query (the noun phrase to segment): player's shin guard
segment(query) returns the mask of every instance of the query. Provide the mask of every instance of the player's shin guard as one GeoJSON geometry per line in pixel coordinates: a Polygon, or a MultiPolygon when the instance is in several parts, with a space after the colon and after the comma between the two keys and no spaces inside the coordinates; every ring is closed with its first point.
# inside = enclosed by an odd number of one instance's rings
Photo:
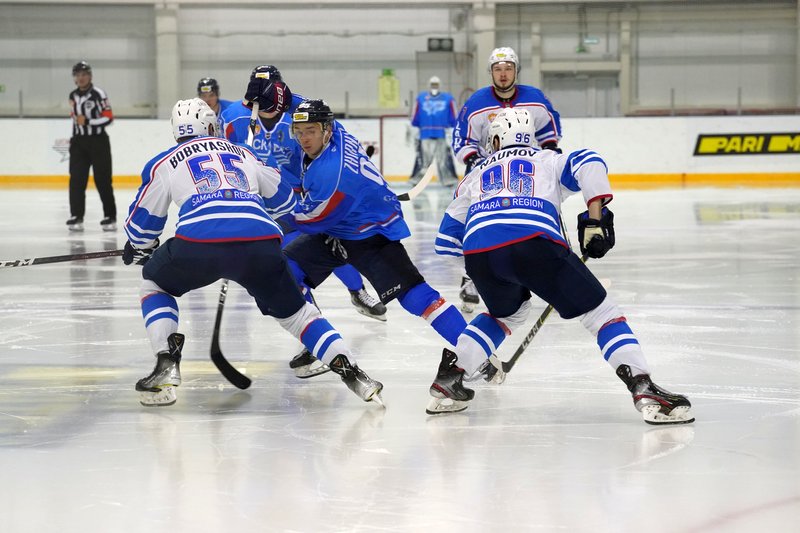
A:
{"type": "Polygon", "coordinates": [[[412,314],[423,318],[446,340],[455,347],[461,333],[466,327],[466,322],[456,307],[445,301],[438,292],[425,282],[423,282],[406,291],[398,300],[402,307],[412,314]]]}
{"type": "Polygon", "coordinates": [[[169,336],[178,331],[179,311],[176,299],[165,292],[160,287],[150,280],[143,280],[140,290],[141,306],[147,334],[154,353],[169,351],[168,340],[169,336]]]}
{"type": "Polygon", "coordinates": [[[649,374],[649,369],[643,353],[637,339],[617,305],[607,296],[599,306],[581,317],[582,324],[592,333],[596,335],[597,343],[604,358],[615,370],[622,364],[628,365],[635,374],[649,374]]]}
{"type": "Polygon", "coordinates": [[[351,352],[341,336],[321,314],[315,306],[307,303],[291,317],[277,319],[278,323],[291,334],[300,340],[307,349],[317,359],[328,365],[337,354],[347,354],[349,358],[351,352]]]}

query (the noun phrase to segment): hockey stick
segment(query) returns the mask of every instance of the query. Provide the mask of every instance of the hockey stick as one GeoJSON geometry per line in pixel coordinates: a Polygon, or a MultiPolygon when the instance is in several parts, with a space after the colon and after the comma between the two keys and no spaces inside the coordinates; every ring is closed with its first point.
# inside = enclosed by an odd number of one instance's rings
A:
{"type": "MultiPolygon", "coordinates": [[[[221,322],[225,304],[229,284],[229,280],[223,278],[221,286],[210,351],[210,358],[222,375],[232,384],[240,389],[247,389],[252,383],[251,379],[246,376],[233,367],[221,351],[220,344],[220,338],[221,322]]],[[[257,100],[253,105],[249,123],[248,131],[247,144],[252,147],[255,131],[257,126],[259,106],[257,100]]]]}
{"type": "Polygon", "coordinates": [[[233,367],[227,359],[222,354],[219,342],[220,334],[221,321],[226,299],[229,282],[226,278],[221,285],[216,317],[214,327],[210,352],[210,358],[220,372],[231,384],[240,389],[247,389],[252,383],[251,379],[246,376],[233,367]]]}
{"type": "MultiPolygon", "coordinates": [[[[548,304],[548,305],[525,337],[520,345],[509,360],[501,362],[502,372],[509,373],[516,363],[516,362],[530,344],[548,317],[554,309],[552,305],[548,304]]],[[[588,255],[583,255],[581,259],[584,264],[588,259],[588,255]]]]}
{"type": "Polygon", "coordinates": [[[0,259],[0,267],[19,267],[61,262],[66,262],[91,259],[100,258],[120,256],[123,254],[123,250],[112,250],[108,251],[93,252],[77,254],[56,256],[42,257],[1,261],[0,259]]]}
{"type": "Polygon", "coordinates": [[[408,201],[412,200],[420,194],[425,189],[432,179],[434,172],[434,163],[432,162],[429,166],[424,176],[414,187],[407,192],[399,195],[397,197],[399,201],[408,201]]]}

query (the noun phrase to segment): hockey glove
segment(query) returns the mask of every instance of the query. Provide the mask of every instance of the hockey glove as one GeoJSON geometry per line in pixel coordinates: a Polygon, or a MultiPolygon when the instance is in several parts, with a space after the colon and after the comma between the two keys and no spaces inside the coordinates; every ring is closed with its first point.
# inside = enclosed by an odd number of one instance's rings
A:
{"type": "Polygon", "coordinates": [[[157,238],[151,247],[142,249],[134,248],[130,241],[126,242],[123,251],[122,258],[124,265],[129,265],[133,264],[140,265],[144,265],[150,258],[159,245],[160,243],[157,238]]]}
{"type": "Polygon", "coordinates": [[[477,151],[469,156],[465,159],[466,169],[465,173],[467,174],[473,170],[476,166],[480,164],[483,160],[477,151]]]}
{"type": "Polygon", "coordinates": [[[582,254],[592,258],[602,258],[615,244],[615,235],[613,223],[614,214],[608,209],[603,207],[602,215],[600,220],[589,218],[588,210],[578,215],[578,234],[580,246],[582,254]]]}
{"type": "Polygon", "coordinates": [[[277,112],[281,113],[287,111],[291,105],[292,99],[292,94],[289,88],[284,82],[271,80],[263,78],[254,78],[249,83],[244,98],[247,102],[247,107],[252,109],[252,102],[259,102],[259,111],[267,113],[277,112]]]}
{"type": "Polygon", "coordinates": [[[336,258],[346,262],[348,258],[348,254],[346,250],[339,239],[331,236],[327,236],[325,240],[325,244],[329,246],[332,254],[336,258]]]}
{"type": "Polygon", "coordinates": [[[557,142],[555,141],[548,141],[550,142],[545,142],[542,146],[543,149],[550,150],[554,151],[560,154],[562,153],[562,150],[557,146],[557,142]]]}

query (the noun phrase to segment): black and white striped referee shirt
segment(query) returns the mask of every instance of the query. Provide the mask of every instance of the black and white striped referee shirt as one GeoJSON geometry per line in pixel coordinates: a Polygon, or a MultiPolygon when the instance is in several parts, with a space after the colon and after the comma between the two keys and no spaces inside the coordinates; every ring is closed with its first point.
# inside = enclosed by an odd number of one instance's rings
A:
{"type": "Polygon", "coordinates": [[[87,91],[82,91],[77,88],[71,92],[69,96],[71,108],[71,116],[73,120],[73,136],[80,136],[101,135],[105,134],[105,127],[109,125],[113,120],[113,113],[105,91],[91,84],[87,91]],[[81,126],[75,121],[76,115],[84,115],[88,118],[86,125],[81,126]]]}

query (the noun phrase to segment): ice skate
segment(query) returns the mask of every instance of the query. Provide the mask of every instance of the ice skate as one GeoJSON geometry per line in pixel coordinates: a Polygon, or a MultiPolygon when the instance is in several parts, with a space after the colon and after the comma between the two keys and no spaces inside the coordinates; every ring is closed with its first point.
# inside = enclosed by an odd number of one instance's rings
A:
{"type": "Polygon", "coordinates": [[[634,377],[628,365],[620,365],[616,372],[619,378],[624,382],[631,393],[636,409],[640,411],[646,423],[656,425],[679,424],[687,424],[695,421],[691,413],[691,404],[685,396],[672,393],[654,384],[648,374],[641,374],[634,377]]]}
{"type": "Polygon", "coordinates": [[[158,352],[156,365],[151,374],[136,383],[136,389],[140,394],[140,404],[147,406],[166,406],[174,404],[178,398],[174,389],[181,384],[180,366],[181,352],[185,338],[184,334],[174,333],[168,337],[169,351],[158,352]]]}
{"type": "Polygon", "coordinates": [[[463,386],[462,382],[464,370],[456,366],[457,358],[455,353],[445,348],[442,355],[442,360],[439,366],[436,377],[429,390],[432,397],[426,409],[426,413],[432,415],[458,412],[466,410],[469,402],[474,396],[474,391],[463,386]]]}
{"type": "Polygon", "coordinates": [[[386,321],[386,306],[368,293],[365,287],[360,288],[362,289],[349,291],[351,296],[351,302],[359,313],[371,318],[382,321],[386,321]]]}
{"type": "Polygon", "coordinates": [[[106,217],[101,220],[100,224],[102,231],[116,231],[117,227],[116,222],[113,218],[106,217]]]}
{"type": "Polygon", "coordinates": [[[308,378],[326,373],[330,371],[330,368],[317,358],[305,348],[290,361],[289,366],[294,370],[296,377],[303,379],[308,378]]]}
{"type": "Polygon", "coordinates": [[[66,221],[66,224],[69,231],[84,231],[83,219],[79,217],[73,216],[66,221]]]}
{"type": "Polygon", "coordinates": [[[464,377],[464,381],[470,382],[482,379],[488,383],[499,385],[505,382],[506,374],[502,369],[502,364],[496,356],[493,353],[478,369],[475,373],[468,377],[464,377]]]}
{"type": "Polygon", "coordinates": [[[383,406],[384,404],[380,393],[383,387],[381,383],[371,378],[356,365],[352,365],[345,355],[339,354],[332,359],[330,366],[331,370],[338,374],[349,389],[365,402],[374,401],[383,406]]]}
{"type": "Polygon", "coordinates": [[[461,287],[459,295],[462,303],[461,308],[462,312],[468,313],[472,313],[477,305],[480,303],[480,298],[474,284],[470,278],[466,276],[462,276],[461,287]]]}

